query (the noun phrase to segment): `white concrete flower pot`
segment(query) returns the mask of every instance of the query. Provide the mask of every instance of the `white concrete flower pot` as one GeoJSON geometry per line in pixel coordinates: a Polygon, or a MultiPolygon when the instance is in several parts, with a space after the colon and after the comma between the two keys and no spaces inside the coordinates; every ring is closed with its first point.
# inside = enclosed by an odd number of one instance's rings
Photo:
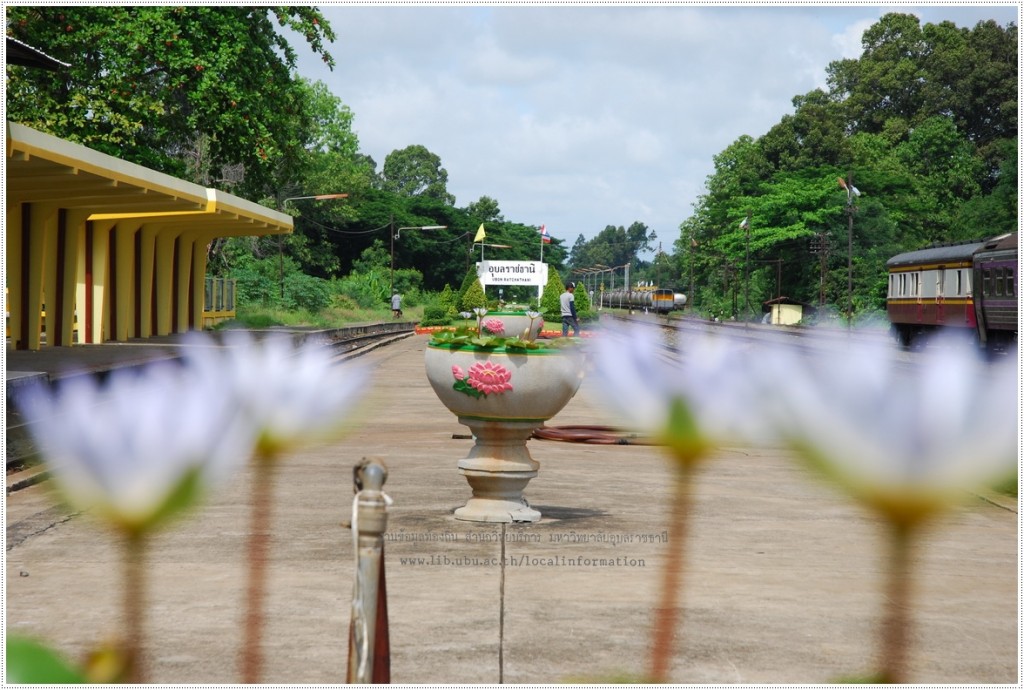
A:
{"type": "Polygon", "coordinates": [[[473,496],[465,506],[455,511],[455,518],[469,521],[490,522],[534,522],[540,519],[540,513],[528,505],[522,494],[530,479],[536,476],[540,465],[530,455],[526,443],[535,429],[559,412],[577,392],[583,376],[583,355],[579,348],[522,350],[507,351],[503,348],[453,347],[445,345],[428,344],[425,355],[427,377],[442,403],[472,430],[476,442],[467,457],[459,461],[458,466],[472,488],[473,496]]]}
{"type": "Polygon", "coordinates": [[[502,327],[500,332],[485,328],[483,332],[508,337],[516,337],[526,340],[536,340],[544,324],[543,317],[539,315],[531,320],[525,311],[493,311],[488,313],[481,319],[482,325],[500,323],[502,327]]]}

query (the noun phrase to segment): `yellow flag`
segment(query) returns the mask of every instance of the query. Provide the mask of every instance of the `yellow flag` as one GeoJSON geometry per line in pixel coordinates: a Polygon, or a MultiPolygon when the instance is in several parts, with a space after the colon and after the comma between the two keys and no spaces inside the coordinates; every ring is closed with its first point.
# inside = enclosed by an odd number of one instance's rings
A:
{"type": "Polygon", "coordinates": [[[481,223],[474,239],[474,243],[482,241],[486,236],[483,223],[482,225],[481,223]]]}

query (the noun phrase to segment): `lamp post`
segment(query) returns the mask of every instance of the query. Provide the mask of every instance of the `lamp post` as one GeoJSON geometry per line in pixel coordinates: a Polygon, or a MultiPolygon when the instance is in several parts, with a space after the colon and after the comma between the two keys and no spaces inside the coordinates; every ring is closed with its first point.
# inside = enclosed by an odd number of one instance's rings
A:
{"type": "Polygon", "coordinates": [[[400,227],[395,230],[393,214],[390,219],[390,225],[392,229],[391,236],[391,257],[390,280],[390,294],[394,295],[394,243],[396,239],[400,239],[400,232],[403,230],[436,230],[445,229],[449,226],[443,225],[412,226],[400,227]]]}
{"type": "MultiPolygon", "coordinates": [[[[286,207],[287,203],[291,201],[312,199],[315,200],[325,200],[347,198],[348,193],[335,193],[331,194],[311,195],[289,197],[284,199],[281,203],[282,210],[286,207]]],[[[283,267],[283,240],[281,235],[278,235],[279,263],[279,284],[280,296],[283,300],[284,294],[283,267]]]]}
{"type": "Polygon", "coordinates": [[[496,244],[479,242],[473,246],[481,246],[481,261],[485,260],[484,259],[484,247],[501,248],[512,248],[512,246],[510,245],[496,244]]]}
{"type": "Polygon", "coordinates": [[[694,257],[698,244],[693,235],[693,231],[691,228],[690,235],[689,271],[689,293],[687,301],[683,308],[689,308],[690,312],[693,312],[695,302],[694,287],[694,257]]]}
{"type": "Polygon", "coordinates": [[[848,218],[848,327],[852,328],[853,308],[853,303],[852,294],[853,290],[852,269],[852,243],[854,206],[853,201],[855,197],[859,197],[861,193],[853,184],[853,180],[852,173],[847,173],[847,179],[839,178],[839,184],[846,191],[847,195],[846,213],[848,218]]]}
{"type": "Polygon", "coordinates": [[[749,266],[750,228],[751,211],[748,209],[746,216],[739,226],[745,230],[746,247],[745,252],[745,274],[744,278],[745,286],[745,309],[744,322],[746,323],[749,317],[750,310],[749,295],[749,266]]]}
{"type": "MultiPolygon", "coordinates": [[[[851,189],[847,189],[847,200],[846,211],[848,219],[848,326],[852,327],[853,309],[852,288],[852,243],[853,221],[853,210],[852,193],[851,189]]],[[[850,178],[849,186],[852,187],[852,175],[850,178]]]]}

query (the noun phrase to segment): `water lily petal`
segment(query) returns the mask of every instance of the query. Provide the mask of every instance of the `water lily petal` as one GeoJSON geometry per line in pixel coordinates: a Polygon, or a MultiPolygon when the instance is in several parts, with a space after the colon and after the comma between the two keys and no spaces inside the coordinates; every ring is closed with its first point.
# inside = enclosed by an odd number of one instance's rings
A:
{"type": "Polygon", "coordinates": [[[774,411],[778,425],[801,452],[858,497],[902,520],[922,519],[952,503],[966,491],[1007,476],[1015,468],[1016,366],[1010,357],[994,365],[982,361],[975,352],[938,340],[910,366],[900,360],[892,346],[860,346],[829,355],[810,355],[778,350],[770,353],[778,384],[787,388],[774,411]]]}
{"type": "Polygon", "coordinates": [[[304,442],[332,438],[345,425],[352,410],[365,391],[369,373],[362,367],[350,364],[337,364],[329,348],[314,342],[296,346],[289,336],[270,337],[257,341],[246,332],[235,331],[225,334],[223,348],[195,348],[190,357],[190,364],[220,382],[225,390],[233,391],[236,404],[252,425],[260,430],[260,443],[273,448],[294,446],[304,442]]]}
{"type": "Polygon", "coordinates": [[[667,435],[671,421],[669,416],[674,404],[681,402],[694,421],[701,443],[710,446],[766,440],[771,428],[756,401],[763,393],[755,384],[756,359],[745,347],[727,338],[676,334],[676,348],[670,349],[647,329],[639,332],[631,329],[609,328],[595,344],[595,368],[607,399],[624,419],[637,429],[660,436],[667,435]]]}
{"type": "Polygon", "coordinates": [[[140,530],[154,527],[168,511],[183,482],[199,481],[201,488],[209,488],[230,474],[251,452],[253,433],[237,426],[235,416],[211,395],[202,381],[191,376],[187,370],[168,364],[151,365],[142,371],[115,371],[104,384],[82,375],[54,389],[37,386],[18,398],[18,404],[29,423],[29,429],[52,475],[56,487],[72,505],[82,508],[94,508],[122,528],[140,530]]]}

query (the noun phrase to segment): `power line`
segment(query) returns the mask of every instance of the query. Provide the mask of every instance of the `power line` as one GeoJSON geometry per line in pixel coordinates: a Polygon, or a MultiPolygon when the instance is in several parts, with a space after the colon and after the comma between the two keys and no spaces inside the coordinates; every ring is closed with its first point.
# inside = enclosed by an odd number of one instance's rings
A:
{"type": "MultiPolygon", "coordinates": [[[[343,235],[350,235],[354,236],[371,234],[392,228],[390,223],[374,229],[361,231],[347,231],[328,226],[308,218],[303,218],[303,221],[321,229],[325,231],[343,235]]],[[[467,231],[456,237],[448,240],[435,240],[432,238],[424,241],[436,243],[452,243],[463,239],[467,236],[471,234],[471,231],[467,231]]]]}

